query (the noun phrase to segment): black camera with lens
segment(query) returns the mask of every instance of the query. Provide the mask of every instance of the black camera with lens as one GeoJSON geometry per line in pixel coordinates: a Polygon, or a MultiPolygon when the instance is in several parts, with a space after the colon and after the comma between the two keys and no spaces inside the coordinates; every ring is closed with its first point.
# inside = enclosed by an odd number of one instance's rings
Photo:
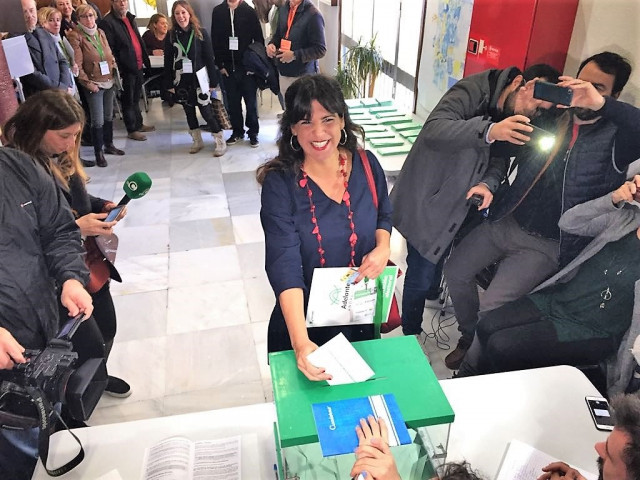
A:
{"type": "MultiPolygon", "coordinates": [[[[12,428],[28,428],[38,426],[42,416],[38,410],[42,405],[34,399],[33,391],[47,400],[49,405],[64,404],[72,418],[81,421],[88,419],[98,402],[107,384],[107,374],[105,360],[101,358],[90,358],[77,366],[78,354],[72,350],[71,338],[82,321],[82,313],[66,323],[55,338],[51,340],[43,350],[26,350],[24,354],[28,361],[22,364],[17,364],[12,370],[0,371],[0,426],[12,428]]],[[[53,412],[46,412],[48,417],[53,412]]]]}

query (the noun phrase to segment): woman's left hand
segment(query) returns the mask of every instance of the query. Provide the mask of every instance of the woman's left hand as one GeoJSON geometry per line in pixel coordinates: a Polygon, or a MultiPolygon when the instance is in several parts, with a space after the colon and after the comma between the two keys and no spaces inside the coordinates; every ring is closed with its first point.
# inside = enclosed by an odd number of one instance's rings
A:
{"type": "Polygon", "coordinates": [[[363,257],[363,261],[358,269],[359,274],[353,283],[358,283],[364,278],[375,279],[382,273],[388,262],[390,254],[390,248],[387,246],[376,246],[373,250],[363,257]]]}

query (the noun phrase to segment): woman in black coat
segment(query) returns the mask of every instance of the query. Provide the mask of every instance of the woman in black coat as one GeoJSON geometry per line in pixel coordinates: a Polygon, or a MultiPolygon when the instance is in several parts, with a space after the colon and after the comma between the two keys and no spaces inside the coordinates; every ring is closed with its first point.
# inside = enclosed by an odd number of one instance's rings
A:
{"type": "Polygon", "coordinates": [[[204,147],[196,113],[196,105],[212,133],[215,141],[214,156],[222,156],[226,150],[226,145],[221,127],[217,120],[212,107],[211,93],[218,86],[219,74],[214,62],[214,56],[209,34],[200,25],[199,21],[188,2],[184,0],[178,0],[172,5],[172,21],[173,27],[165,42],[164,60],[165,64],[165,82],[167,90],[175,96],[175,101],[183,106],[193,142],[189,153],[196,153],[204,147]],[[209,83],[209,91],[203,92],[196,74],[203,69],[207,72],[209,83]]]}

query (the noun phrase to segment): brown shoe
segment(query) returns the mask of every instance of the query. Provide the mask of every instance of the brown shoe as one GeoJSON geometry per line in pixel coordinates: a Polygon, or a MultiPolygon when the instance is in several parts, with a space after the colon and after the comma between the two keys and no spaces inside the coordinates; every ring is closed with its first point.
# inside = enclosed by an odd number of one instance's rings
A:
{"type": "Polygon", "coordinates": [[[465,339],[461,338],[458,342],[457,347],[449,354],[445,357],[444,362],[447,368],[453,370],[457,370],[459,369],[470,346],[469,342],[465,339]]]}
{"type": "Polygon", "coordinates": [[[104,153],[110,155],[116,155],[121,156],[126,155],[124,151],[117,148],[112,144],[110,145],[105,145],[104,149],[104,153]]]}
{"type": "Polygon", "coordinates": [[[147,139],[147,137],[140,132],[138,131],[133,131],[135,132],[131,132],[126,136],[130,139],[138,141],[146,141],[147,139]]]}
{"type": "Polygon", "coordinates": [[[104,153],[101,151],[96,154],[96,162],[98,167],[106,167],[109,165],[108,164],[104,156],[104,153]]]}
{"type": "Polygon", "coordinates": [[[151,132],[156,130],[155,126],[149,126],[142,124],[140,128],[139,129],[140,132],[151,132]]]}

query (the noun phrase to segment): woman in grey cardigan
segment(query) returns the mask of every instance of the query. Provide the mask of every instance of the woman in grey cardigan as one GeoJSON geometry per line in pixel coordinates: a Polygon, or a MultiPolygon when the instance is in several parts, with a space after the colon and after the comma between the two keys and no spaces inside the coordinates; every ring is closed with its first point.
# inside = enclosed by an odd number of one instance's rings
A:
{"type": "Polygon", "coordinates": [[[609,359],[608,384],[609,391],[623,391],[630,379],[633,368],[630,346],[640,332],[640,294],[640,281],[640,208],[630,203],[640,197],[640,176],[636,176],[612,193],[571,208],[560,218],[559,226],[563,231],[593,238],[587,247],[567,266],[526,296],[481,315],[474,341],[459,371],[459,376],[465,376],[562,364],[579,365],[598,363],[617,353],[616,358],[609,359]]]}

